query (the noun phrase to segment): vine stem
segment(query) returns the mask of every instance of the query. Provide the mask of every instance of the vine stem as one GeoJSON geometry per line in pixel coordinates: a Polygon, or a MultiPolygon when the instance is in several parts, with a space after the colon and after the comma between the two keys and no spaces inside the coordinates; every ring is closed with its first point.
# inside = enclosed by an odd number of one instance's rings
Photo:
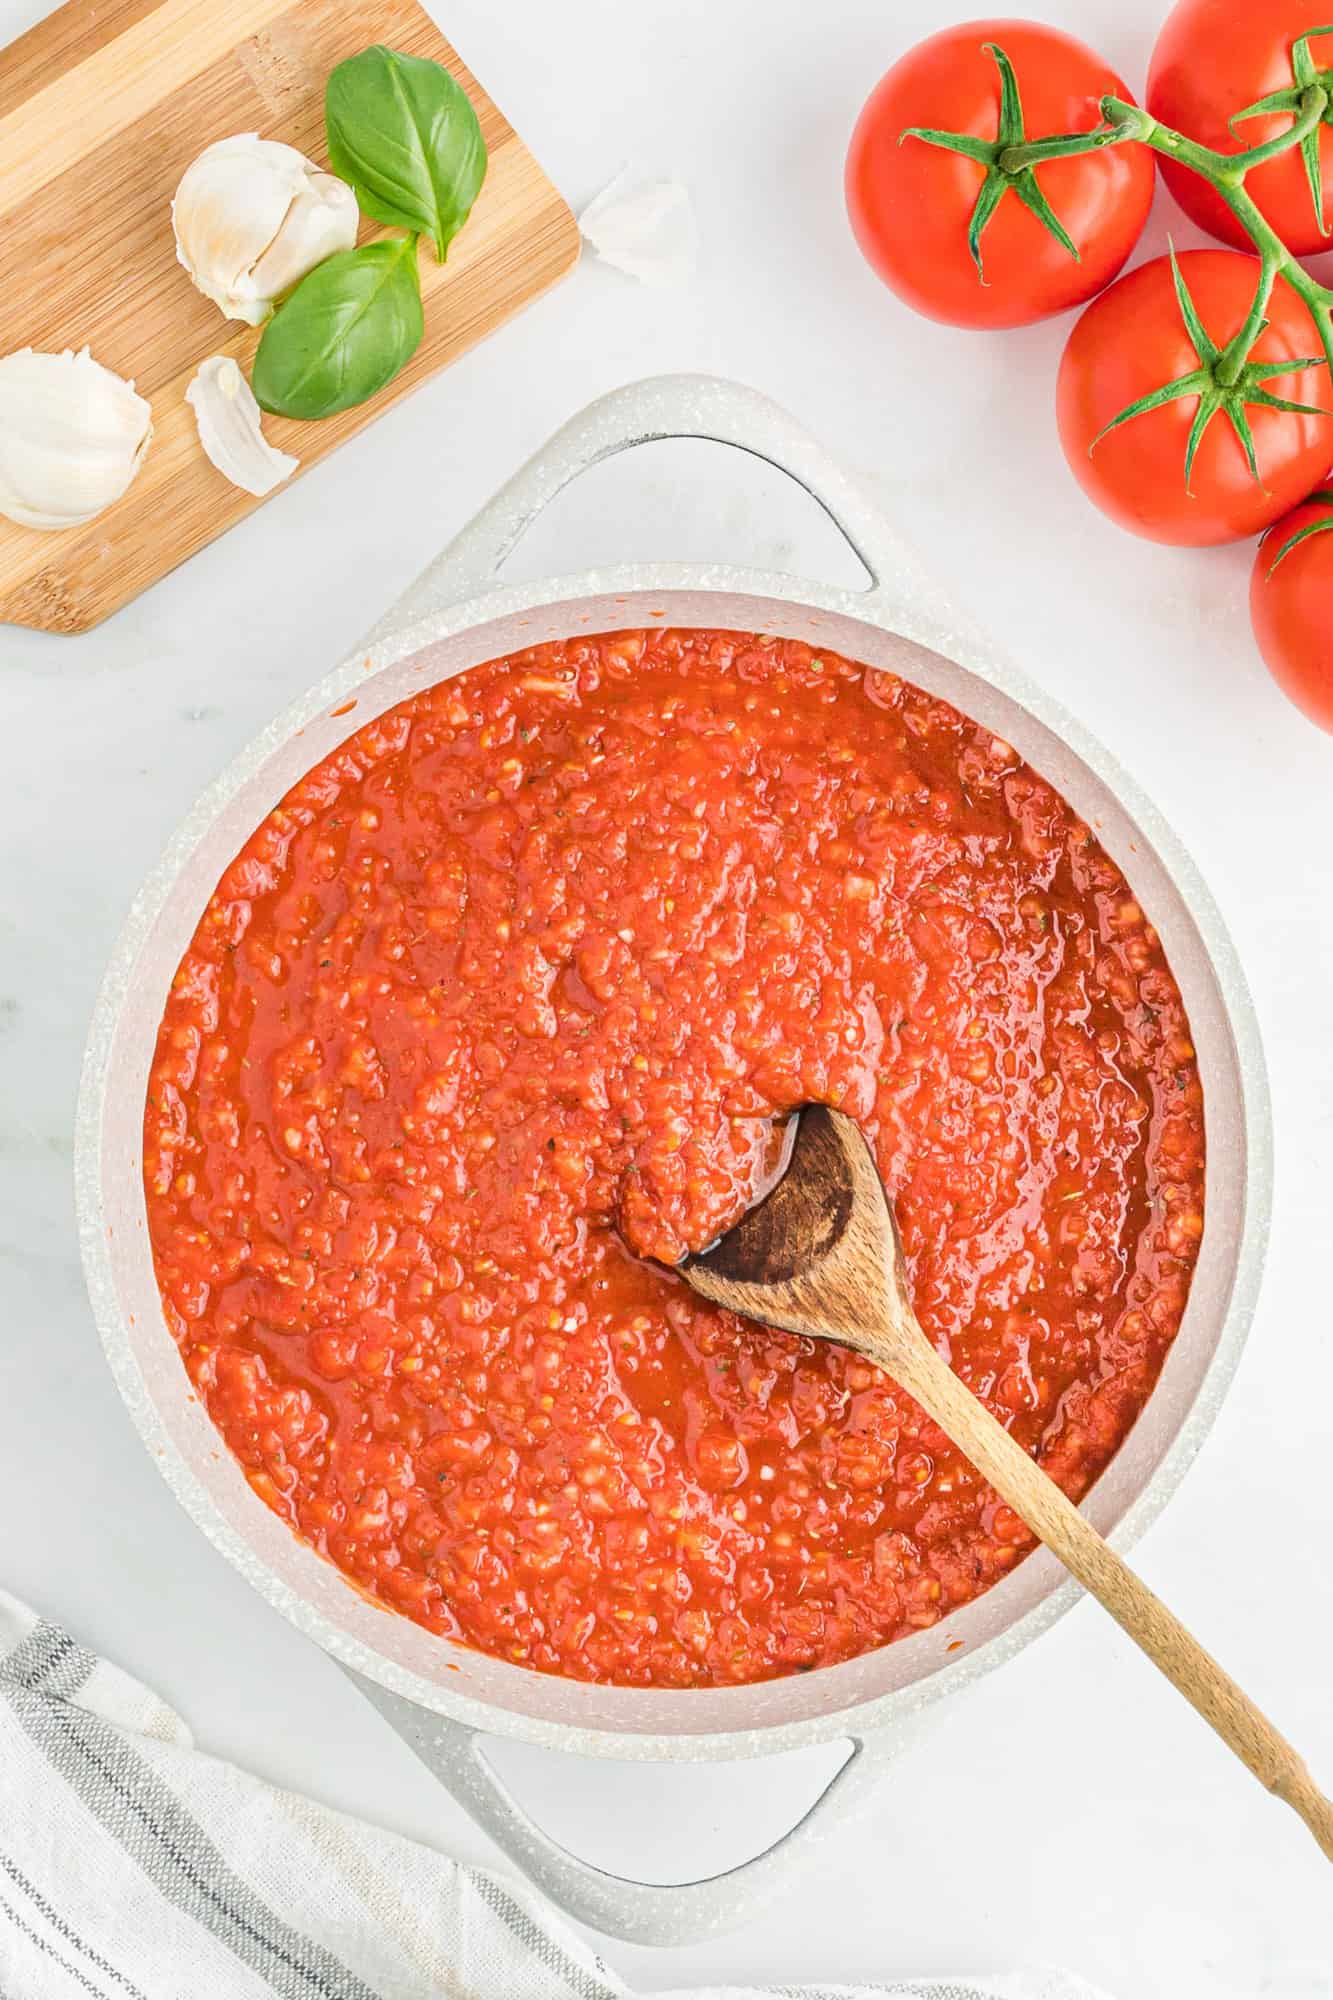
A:
{"type": "Polygon", "coordinates": [[[1225,380],[1234,382],[1263,326],[1265,309],[1278,276],[1303,300],[1317,331],[1329,369],[1333,376],[1333,289],[1319,283],[1296,259],[1261,212],[1244,185],[1248,170],[1290,149],[1319,124],[1329,106],[1329,95],[1319,83],[1301,93],[1300,114],[1278,138],[1231,156],[1200,145],[1153,118],[1147,111],[1108,94],[1099,105],[1105,125],[1096,136],[1105,144],[1134,139],[1168,157],[1176,159],[1209,182],[1249,236],[1261,261],[1261,277],[1255,300],[1244,325],[1228,346],[1222,366],[1225,380]]]}
{"type": "Polygon", "coordinates": [[[1250,352],[1267,321],[1265,316],[1279,267],[1266,251],[1262,251],[1260,281],[1245,320],[1225,349],[1217,366],[1216,377],[1223,386],[1235,386],[1250,352]]]}
{"type": "Polygon", "coordinates": [[[972,136],[909,128],[909,135],[951,148],[981,162],[986,175],[973,217],[972,246],[1009,183],[1074,255],[1078,253],[1047,208],[1032,171],[1043,163],[1090,154],[1121,143],[1138,142],[1186,167],[1208,182],[1250,239],[1260,265],[1259,281],[1244,322],[1219,355],[1214,350],[1210,379],[1225,397],[1243,382],[1252,349],[1268,325],[1267,311],[1278,277],[1304,302],[1319,337],[1324,360],[1333,381],[1333,289],[1318,282],[1290,251],[1249,194],[1245,178],[1253,170],[1299,146],[1306,158],[1316,212],[1323,230],[1323,205],[1317,163],[1318,132],[1324,121],[1333,124],[1333,71],[1318,71],[1308,48],[1312,35],[1333,35],[1333,26],[1311,30],[1293,44],[1293,85],[1236,114],[1239,119],[1265,112],[1290,112],[1290,124],[1273,138],[1234,153],[1219,152],[1158,121],[1150,112],[1110,93],[1100,99],[1101,124],[1093,130],[1025,139],[1015,79],[1007,58],[997,46],[985,45],[1002,70],[1003,90],[997,142],[988,145],[972,136]]]}
{"type": "Polygon", "coordinates": [[[1045,161],[1093,151],[1134,138],[1181,161],[1223,191],[1227,187],[1239,187],[1249,170],[1291,149],[1319,125],[1329,107],[1329,95],[1322,85],[1312,84],[1301,94],[1299,114],[1288,129],[1267,142],[1234,154],[1225,154],[1204,146],[1156,120],[1143,109],[1109,95],[1099,102],[1104,125],[1086,134],[1057,135],[1016,145],[1001,152],[997,164],[1011,176],[1045,161]]]}

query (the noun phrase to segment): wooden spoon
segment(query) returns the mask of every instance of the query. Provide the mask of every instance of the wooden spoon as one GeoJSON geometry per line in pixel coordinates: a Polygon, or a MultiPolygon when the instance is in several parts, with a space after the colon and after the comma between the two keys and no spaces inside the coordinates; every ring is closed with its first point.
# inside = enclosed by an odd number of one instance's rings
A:
{"type": "Polygon", "coordinates": [[[802,1111],[788,1166],[776,1185],[709,1249],[677,1267],[693,1289],[727,1309],[779,1328],[853,1349],[879,1365],[907,1390],[1031,1529],[1097,1599],[1267,1789],[1289,1804],[1304,1820],[1327,1858],[1333,1859],[1333,1804],[1317,1789],[1301,1757],[1159,1599],[1097,1533],[1062,1491],[943,1361],[922,1329],[907,1296],[898,1231],[867,1142],[851,1118],[821,1105],[802,1111]]]}

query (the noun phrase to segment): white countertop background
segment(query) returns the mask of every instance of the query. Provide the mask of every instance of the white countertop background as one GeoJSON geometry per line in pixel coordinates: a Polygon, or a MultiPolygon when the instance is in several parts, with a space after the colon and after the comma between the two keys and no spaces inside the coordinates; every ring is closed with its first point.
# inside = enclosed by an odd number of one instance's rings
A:
{"type": "MultiPolygon", "coordinates": [[[[688,289],[655,294],[593,264],[93,635],[74,640],[0,631],[0,1581],[163,1690],[213,1752],[479,1861],[494,1851],[331,1664],[247,1587],[186,1519],[143,1452],[107,1373],[84,1297],[70,1205],[70,1137],[80,1051],[100,971],[133,890],[192,799],[268,717],[329,667],[488,495],[563,419],[603,389],[661,370],[715,370],[769,391],[877,488],[885,508],[976,619],[1099,734],[1172,819],[1217,894],[1252,982],[1273,1074],[1279,1174],[1270,1266],[1249,1351],[1215,1434],[1138,1557],[1145,1572],[1333,1784],[1332,1331],[1327,1282],[1333,1154],[1333,746],[1284,703],[1252,650],[1245,605],[1250,549],[1179,553],[1127,539],[1086,505],[1065,468],[1054,432],[1053,380],[1067,322],[997,336],[954,332],[915,319],[874,281],[853,247],[842,212],[841,157],[859,104],[891,59],[953,12],[927,0],[505,0],[435,0],[432,11],[577,208],[621,166],[688,179],[703,232],[700,270],[688,289]]],[[[1125,2000],[1303,2000],[1333,1991],[1328,1868],[1293,1817],[1264,1797],[1095,1607],[1087,1606],[963,1700],[895,1768],[866,1817],[831,1836],[790,1896],[736,1936],[666,1953],[605,1944],[608,1961],[647,1990],[706,1979],[834,1980],[1062,1961],[1125,2000]]],[[[851,576],[829,525],[775,474],[716,446],[660,445],[594,473],[543,522],[514,564],[523,575],[624,558],[724,557],[851,576]]],[[[827,1749],[729,1770],[601,1766],[506,1746],[497,1760],[539,1818],[592,1859],[666,1880],[743,1858],[790,1821],[834,1761],[827,1749]]],[[[1160,0],[1065,0],[1059,15],[1141,86],[1160,0]]],[[[1146,247],[1197,239],[1161,191],[1146,247]]],[[[38,18],[41,0],[0,0],[0,40],[38,18]]]]}

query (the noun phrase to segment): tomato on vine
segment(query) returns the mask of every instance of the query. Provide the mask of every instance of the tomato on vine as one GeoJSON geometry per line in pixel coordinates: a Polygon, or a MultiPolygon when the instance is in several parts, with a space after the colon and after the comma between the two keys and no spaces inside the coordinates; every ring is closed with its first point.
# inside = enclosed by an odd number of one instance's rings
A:
{"type": "MultiPolygon", "coordinates": [[[[1324,105],[1314,104],[1315,122],[1296,145],[1255,167],[1247,179],[1247,192],[1289,249],[1301,256],[1333,247],[1333,38],[1333,0],[1179,0],[1161,31],[1150,64],[1145,104],[1154,119],[1223,154],[1233,154],[1283,135],[1299,115],[1306,90],[1324,91],[1324,105]]],[[[1208,180],[1167,154],[1162,159],[1162,173],[1179,205],[1200,227],[1227,243],[1249,250],[1251,237],[1208,180]]]]}
{"type": "Polygon", "coordinates": [[[881,81],[860,116],[847,158],[846,194],[853,227],[867,259],[890,287],[925,316],[969,327],[1020,325],[1091,299],[1069,336],[1058,374],[1057,407],[1062,448],[1080,486],[1104,513],[1131,532],[1166,543],[1202,546],[1269,530],[1254,571],[1250,604],[1256,638],[1279,683],[1316,720],[1333,729],[1333,484],[1314,492],[1333,466],[1333,290],[1298,260],[1333,243],[1333,0],[1178,0],[1154,51],[1147,108],[1139,108],[1093,52],[1055,30],[1022,21],[980,21],[940,32],[910,51],[881,81]],[[1250,251],[1175,251],[1118,276],[1147,218],[1156,157],[1184,208],[1207,230],[1250,251]]]}
{"type": "Polygon", "coordinates": [[[1333,531],[1333,491],[1319,490],[1270,529],[1258,549],[1251,578],[1250,609],[1253,631],[1262,656],[1282,690],[1313,722],[1333,732],[1333,531]]]}
{"type": "Polygon", "coordinates": [[[1309,492],[1333,462],[1333,400],[1316,330],[1302,300],[1281,281],[1266,295],[1258,259],[1220,250],[1196,250],[1154,260],[1121,278],[1085,310],[1070,335],[1057,378],[1057,410],[1062,446],[1074,475],[1095,504],[1122,526],[1151,540],[1184,545],[1215,544],[1260,532],[1309,492]]]}
{"type": "Polygon", "coordinates": [[[1152,198],[1155,171],[1151,152],[1139,145],[1096,146],[1070,157],[1028,160],[1005,157],[1057,134],[1092,133],[1100,124],[1099,103],[1105,93],[1125,97],[1124,84],[1088,47],[1055,29],[1017,20],[982,20],[943,30],[910,50],[883,78],[864,107],[853,134],[846,163],[846,198],[854,233],[869,263],[892,290],[925,316],[964,327],[1002,327],[1026,324],[1082,303],[1102,289],[1122,267],[1141,233],[1152,198]]]}

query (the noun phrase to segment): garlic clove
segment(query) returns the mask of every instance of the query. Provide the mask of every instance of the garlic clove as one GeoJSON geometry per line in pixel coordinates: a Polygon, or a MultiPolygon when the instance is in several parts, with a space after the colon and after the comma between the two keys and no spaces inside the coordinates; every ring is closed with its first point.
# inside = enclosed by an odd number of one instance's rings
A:
{"type": "Polygon", "coordinates": [[[269,316],[275,300],[333,252],[354,246],[359,219],[355,196],[346,184],[319,169],[295,148],[251,134],[238,134],[207,147],[184,172],[171,206],[178,258],[198,288],[229,317],[257,325],[269,316]]]}
{"type": "Polygon", "coordinates": [[[278,299],[328,256],[354,245],[360,216],[352,189],[331,174],[314,171],[296,195],[279,232],[250,273],[252,283],[262,296],[278,299]]]}
{"type": "Polygon", "coordinates": [[[698,232],[690,191],[680,180],[635,181],[624,169],[584,208],[578,219],[581,234],[599,259],[649,287],[664,289],[686,283],[693,273],[698,254],[698,232]]]}
{"type": "Polygon", "coordinates": [[[39,352],[27,347],[0,359],[0,514],[21,525],[50,530],[69,528],[91,520],[125,493],[138,470],[152,435],[151,407],[126,380],[95,361],[86,347],[80,351],[39,352]]]}
{"type": "Polygon", "coordinates": [[[297,470],[299,459],[272,446],[262,435],[260,407],[234,358],[217,354],[202,362],[185,393],[194,414],[201,446],[212,464],[234,485],[260,498],[270,492],[297,470]]]}

